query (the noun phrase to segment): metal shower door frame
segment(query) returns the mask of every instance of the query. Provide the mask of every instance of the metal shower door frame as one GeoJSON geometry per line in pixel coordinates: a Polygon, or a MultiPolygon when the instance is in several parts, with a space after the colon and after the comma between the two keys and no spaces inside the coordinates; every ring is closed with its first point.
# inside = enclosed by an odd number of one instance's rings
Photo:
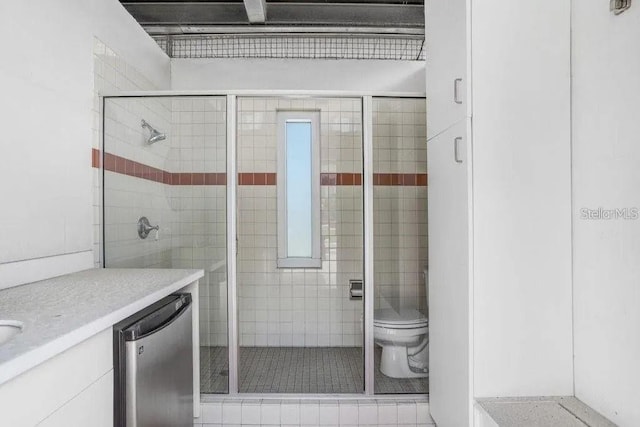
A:
{"type": "MultiPolygon", "coordinates": [[[[101,94],[101,106],[109,98],[173,97],[188,96],[217,96],[226,98],[226,144],[227,186],[226,190],[227,244],[227,312],[229,377],[228,388],[228,395],[237,397],[250,395],[239,391],[239,349],[237,287],[237,186],[237,97],[261,97],[336,98],[361,98],[363,175],[363,260],[364,294],[363,303],[364,389],[362,393],[344,396],[383,397],[383,395],[375,395],[374,387],[375,375],[373,327],[374,301],[374,272],[373,175],[373,98],[424,98],[426,93],[416,92],[374,92],[328,91],[264,90],[260,91],[238,90],[236,91],[132,91],[101,94]]],[[[102,205],[101,214],[101,261],[104,266],[104,228],[103,213],[104,209],[103,170],[101,176],[102,205]]],[[[102,113],[101,151],[104,157],[104,107],[102,113]]],[[[295,395],[295,399],[314,399],[324,395],[310,394],[305,396],[295,395]]]]}

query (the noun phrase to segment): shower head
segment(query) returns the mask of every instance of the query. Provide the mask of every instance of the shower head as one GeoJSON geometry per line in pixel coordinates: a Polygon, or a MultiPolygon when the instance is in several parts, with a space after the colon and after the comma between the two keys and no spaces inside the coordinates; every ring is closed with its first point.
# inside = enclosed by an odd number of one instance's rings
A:
{"type": "Polygon", "coordinates": [[[159,141],[166,139],[166,134],[160,132],[154,128],[150,125],[143,119],[142,121],[141,119],[141,125],[143,128],[147,128],[150,132],[150,136],[147,141],[148,144],[153,144],[159,141]]]}
{"type": "Polygon", "coordinates": [[[166,139],[166,134],[158,132],[158,131],[154,129],[151,131],[151,135],[147,143],[152,144],[156,142],[161,141],[166,139]]]}

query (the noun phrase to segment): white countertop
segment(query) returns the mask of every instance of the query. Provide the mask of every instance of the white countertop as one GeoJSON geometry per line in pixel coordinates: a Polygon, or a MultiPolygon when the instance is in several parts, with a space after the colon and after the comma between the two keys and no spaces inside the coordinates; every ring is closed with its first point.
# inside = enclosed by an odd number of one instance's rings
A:
{"type": "Polygon", "coordinates": [[[0,320],[17,320],[24,323],[23,331],[8,342],[0,346],[0,385],[98,333],[164,297],[203,277],[203,270],[153,269],[92,269],[76,273],[7,289],[0,291],[0,320]]]}
{"type": "Polygon", "coordinates": [[[554,427],[615,427],[616,425],[578,399],[572,396],[540,396],[536,397],[517,397],[485,398],[477,399],[478,403],[494,421],[499,427],[535,427],[539,426],[554,427]]]}

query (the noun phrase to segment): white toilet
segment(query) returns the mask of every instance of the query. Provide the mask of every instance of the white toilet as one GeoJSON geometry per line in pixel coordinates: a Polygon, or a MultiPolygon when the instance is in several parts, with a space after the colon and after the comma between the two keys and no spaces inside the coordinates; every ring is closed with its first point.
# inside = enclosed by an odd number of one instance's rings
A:
{"type": "MultiPolygon", "coordinates": [[[[403,309],[399,312],[391,308],[374,310],[374,340],[376,344],[382,347],[382,352],[380,370],[386,376],[394,378],[423,378],[428,376],[428,319],[424,314],[414,309],[403,309]]],[[[428,282],[428,275],[425,269],[425,286],[428,282]]]]}

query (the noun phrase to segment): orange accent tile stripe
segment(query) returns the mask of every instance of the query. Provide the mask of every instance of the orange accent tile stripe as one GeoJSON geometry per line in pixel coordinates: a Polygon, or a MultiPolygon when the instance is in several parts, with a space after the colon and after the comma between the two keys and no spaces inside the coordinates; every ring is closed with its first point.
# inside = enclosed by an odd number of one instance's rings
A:
{"type": "Polygon", "coordinates": [[[276,173],[238,173],[238,185],[276,185],[277,180],[276,173]]]}
{"type": "MultiPolygon", "coordinates": [[[[374,185],[383,186],[427,186],[427,174],[404,174],[392,173],[388,174],[382,173],[376,173],[374,176],[374,185]]],[[[344,185],[354,185],[358,186],[362,184],[362,175],[359,173],[323,173],[321,176],[321,185],[329,186],[344,185]]]]}
{"type": "Polygon", "coordinates": [[[98,149],[92,148],[92,167],[97,168],[101,167],[100,166],[100,152],[98,149]]]}
{"type": "Polygon", "coordinates": [[[411,174],[389,173],[378,173],[374,175],[374,185],[379,186],[427,186],[428,184],[427,174],[411,174]]]}
{"type": "MultiPolygon", "coordinates": [[[[112,172],[170,185],[227,185],[226,173],[172,173],[134,161],[109,153],[104,153],[104,169],[112,172]]],[[[100,167],[100,151],[93,148],[92,155],[92,166],[96,168],[100,167]]]]}
{"type": "MultiPolygon", "coordinates": [[[[321,173],[321,185],[329,186],[332,185],[362,185],[362,175],[359,173],[321,173]]],[[[239,185],[276,185],[277,181],[276,173],[238,173],[238,181],[239,185]]]]}
{"type": "Polygon", "coordinates": [[[358,186],[362,184],[362,174],[358,173],[321,173],[321,185],[328,186],[349,186],[353,185],[358,186]]]}
{"type": "MultiPolygon", "coordinates": [[[[173,173],[162,170],[109,153],[105,153],[104,160],[104,169],[113,172],[171,185],[227,185],[226,173],[173,173]]],[[[373,178],[375,186],[428,186],[427,174],[376,173],[373,178]]],[[[362,186],[362,173],[321,173],[321,186],[362,186]]],[[[276,173],[238,173],[238,185],[276,185],[277,181],[276,173]]],[[[92,167],[99,168],[101,160],[100,151],[94,148],[92,152],[92,167]]]]}

